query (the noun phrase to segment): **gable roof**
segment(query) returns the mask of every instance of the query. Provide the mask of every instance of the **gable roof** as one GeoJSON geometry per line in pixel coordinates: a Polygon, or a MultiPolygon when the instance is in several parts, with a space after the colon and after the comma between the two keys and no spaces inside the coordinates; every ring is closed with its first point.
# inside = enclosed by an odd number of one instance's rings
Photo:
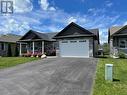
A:
{"type": "Polygon", "coordinates": [[[73,22],[71,23],[67,26],[61,31],[56,35],[55,36],[54,38],[56,39],[61,38],[69,37],[73,37],[86,36],[93,36],[94,34],[87,30],[78,25],[73,22]]]}
{"type": "Polygon", "coordinates": [[[0,38],[0,42],[5,42],[16,43],[16,41],[18,41],[21,37],[21,36],[13,34],[7,34],[5,35],[1,35],[0,38]]]}
{"type": "Polygon", "coordinates": [[[56,35],[55,34],[54,39],[66,38],[73,37],[96,37],[96,38],[98,41],[99,43],[99,29],[88,29],[90,30],[85,29],[82,27],[73,22],[71,23],[67,26],[61,31],[56,35]]]}
{"type": "Polygon", "coordinates": [[[27,40],[32,40],[34,37],[31,36],[30,38],[26,38],[28,35],[32,33],[33,34],[39,38],[39,39],[49,41],[57,41],[54,39],[52,39],[53,36],[57,34],[57,32],[43,33],[37,32],[33,30],[29,30],[20,40],[19,38],[20,41],[27,40]]]}
{"type": "Polygon", "coordinates": [[[109,36],[111,36],[121,29],[122,28],[124,27],[122,26],[114,26],[110,28],[109,31],[109,36]]]}
{"type": "Polygon", "coordinates": [[[108,31],[108,44],[109,42],[111,37],[116,36],[122,36],[127,35],[127,33],[125,34],[121,34],[120,32],[125,29],[127,29],[127,25],[123,26],[115,26],[111,27],[108,31]]]}

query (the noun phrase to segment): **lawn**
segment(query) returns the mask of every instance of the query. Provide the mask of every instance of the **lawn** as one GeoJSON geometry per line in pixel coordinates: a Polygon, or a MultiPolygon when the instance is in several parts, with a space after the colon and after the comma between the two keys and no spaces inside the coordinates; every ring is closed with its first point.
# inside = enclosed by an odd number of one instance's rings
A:
{"type": "Polygon", "coordinates": [[[32,57],[34,58],[28,57],[0,57],[0,69],[10,67],[15,66],[19,64],[21,64],[35,60],[39,59],[40,58],[36,58],[32,57]]]}
{"type": "Polygon", "coordinates": [[[99,63],[97,67],[96,77],[94,86],[93,91],[93,95],[127,95],[127,59],[117,59],[107,58],[103,58],[99,60],[99,63]],[[108,82],[104,80],[104,76],[105,64],[108,64],[106,63],[110,63],[114,65],[113,70],[113,75],[114,81],[112,82],[108,82]]]}

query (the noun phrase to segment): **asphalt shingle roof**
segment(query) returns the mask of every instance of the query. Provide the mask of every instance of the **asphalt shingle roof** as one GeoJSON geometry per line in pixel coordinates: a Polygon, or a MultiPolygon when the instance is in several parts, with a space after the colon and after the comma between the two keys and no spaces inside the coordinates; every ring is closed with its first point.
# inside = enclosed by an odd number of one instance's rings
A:
{"type": "Polygon", "coordinates": [[[7,42],[16,43],[16,41],[18,41],[21,37],[21,36],[13,34],[7,34],[5,35],[1,35],[0,38],[0,42],[7,42]]]}
{"type": "Polygon", "coordinates": [[[111,36],[119,30],[125,26],[114,26],[109,29],[110,35],[111,36]]]}
{"type": "Polygon", "coordinates": [[[51,41],[56,41],[56,40],[52,38],[59,32],[46,32],[44,33],[38,32],[31,30],[32,31],[36,34],[41,38],[44,40],[51,41]]]}
{"type": "Polygon", "coordinates": [[[37,35],[40,39],[48,41],[56,41],[56,40],[52,38],[59,32],[45,32],[41,33],[43,32],[38,32],[33,30],[29,30],[23,37],[20,38],[22,39],[18,39],[21,41],[25,39],[23,38],[29,34],[27,33],[33,33],[37,35]]]}
{"type": "Polygon", "coordinates": [[[88,31],[89,31],[98,37],[99,37],[99,29],[88,29],[88,31]]]}

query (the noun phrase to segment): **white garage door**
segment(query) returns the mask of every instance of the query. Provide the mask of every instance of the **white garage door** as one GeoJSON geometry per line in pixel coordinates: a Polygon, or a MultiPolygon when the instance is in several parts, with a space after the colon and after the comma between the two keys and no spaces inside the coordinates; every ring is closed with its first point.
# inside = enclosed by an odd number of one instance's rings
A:
{"type": "Polygon", "coordinates": [[[88,58],[89,56],[89,40],[87,39],[83,39],[85,40],[68,40],[64,41],[66,40],[62,41],[59,41],[60,49],[60,53],[61,57],[81,57],[88,58]]]}

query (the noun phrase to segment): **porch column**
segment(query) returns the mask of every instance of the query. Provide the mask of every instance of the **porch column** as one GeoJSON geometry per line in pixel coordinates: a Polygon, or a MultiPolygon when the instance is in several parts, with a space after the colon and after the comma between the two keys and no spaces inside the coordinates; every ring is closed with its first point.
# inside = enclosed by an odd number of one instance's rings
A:
{"type": "Polygon", "coordinates": [[[22,44],[20,42],[20,56],[22,56],[22,44]]]}
{"type": "Polygon", "coordinates": [[[35,44],[33,40],[33,42],[33,53],[34,55],[34,50],[35,44]]]}
{"type": "Polygon", "coordinates": [[[42,41],[42,55],[44,52],[44,41],[42,41]]]}
{"type": "Polygon", "coordinates": [[[111,39],[110,42],[110,55],[112,55],[114,51],[113,46],[113,39],[111,39]]]}
{"type": "Polygon", "coordinates": [[[28,44],[26,44],[27,54],[29,52],[28,49],[28,44]]]}

